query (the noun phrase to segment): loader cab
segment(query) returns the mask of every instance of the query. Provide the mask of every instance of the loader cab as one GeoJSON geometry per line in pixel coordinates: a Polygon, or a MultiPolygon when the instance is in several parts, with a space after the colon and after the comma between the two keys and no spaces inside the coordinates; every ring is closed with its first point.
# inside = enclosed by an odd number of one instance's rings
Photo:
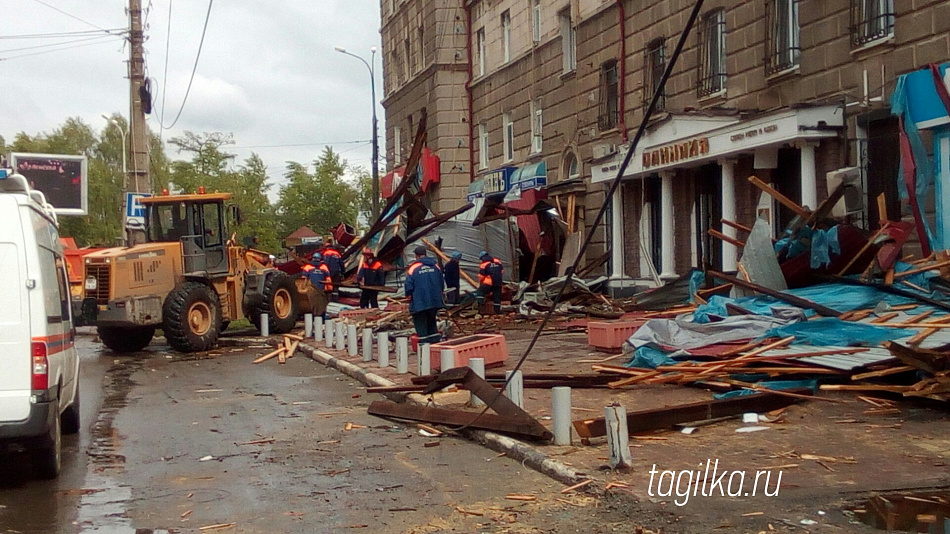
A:
{"type": "Polygon", "coordinates": [[[207,275],[227,273],[230,269],[227,250],[227,231],[225,202],[231,198],[229,193],[159,196],[142,199],[142,203],[146,208],[147,241],[151,243],[178,242],[182,243],[183,265],[186,274],[207,275]]]}

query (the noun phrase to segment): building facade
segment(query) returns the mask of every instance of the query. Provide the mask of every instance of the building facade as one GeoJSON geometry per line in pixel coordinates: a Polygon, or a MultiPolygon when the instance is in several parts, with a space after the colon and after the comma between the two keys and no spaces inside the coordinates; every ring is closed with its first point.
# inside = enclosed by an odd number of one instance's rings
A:
{"type": "MultiPolygon", "coordinates": [[[[469,107],[455,123],[462,135],[438,146],[459,148],[455,158],[468,165],[433,193],[442,210],[462,204],[461,187],[503,168],[545,165],[547,194],[577,232],[587,232],[601,206],[609,205],[608,216],[596,229],[588,258],[609,254],[608,271],[617,286],[655,284],[703,265],[735,272],[737,247],[708,235],[711,229],[733,238],[743,236],[722,218],[750,228],[758,218],[771,225],[776,238],[795,214],[748,181],[753,175],[799,204],[815,209],[828,193],[828,173],[849,168],[859,173],[869,207],[851,215],[856,224],[876,227],[880,194],[892,219],[902,211],[896,186],[900,156],[898,119],[891,114],[890,101],[899,76],[950,60],[950,3],[945,1],[845,0],[707,0],[675,66],[615,195],[608,199],[604,193],[625,159],[627,148],[666,69],[695,2],[688,0],[646,1],[621,0],[383,0],[384,46],[392,46],[396,26],[387,26],[387,3],[407,11],[427,4],[448,22],[431,33],[435,49],[450,41],[445,58],[466,58],[449,67],[469,107]],[[458,63],[469,70],[459,75],[458,63]],[[569,207],[562,199],[575,197],[569,207]]],[[[386,97],[388,139],[409,108],[398,93],[386,97]]],[[[422,92],[438,102],[439,87],[433,72],[422,92]]],[[[443,174],[454,164],[442,161],[443,174]]]]}

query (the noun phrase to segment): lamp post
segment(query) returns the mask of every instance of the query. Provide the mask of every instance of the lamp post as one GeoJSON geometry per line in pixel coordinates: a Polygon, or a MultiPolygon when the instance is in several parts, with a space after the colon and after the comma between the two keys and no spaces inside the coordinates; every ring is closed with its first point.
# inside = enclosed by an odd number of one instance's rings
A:
{"type": "Polygon", "coordinates": [[[100,115],[106,120],[113,125],[119,130],[122,140],[122,161],[123,183],[123,192],[127,187],[127,147],[126,140],[127,132],[123,130],[120,123],[116,119],[110,118],[105,115],[100,115]]]}
{"type": "Polygon", "coordinates": [[[375,86],[375,55],[377,51],[376,47],[371,47],[371,61],[367,62],[364,58],[355,54],[348,52],[344,47],[336,46],[335,50],[343,54],[359,59],[368,68],[371,79],[372,113],[372,192],[372,214],[374,220],[379,217],[379,201],[380,193],[379,170],[378,123],[376,108],[377,106],[375,86]]]}

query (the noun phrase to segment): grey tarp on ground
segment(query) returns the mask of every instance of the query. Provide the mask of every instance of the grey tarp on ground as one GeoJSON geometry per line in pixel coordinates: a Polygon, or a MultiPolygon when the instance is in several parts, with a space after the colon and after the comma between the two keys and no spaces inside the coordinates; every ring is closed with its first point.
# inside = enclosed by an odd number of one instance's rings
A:
{"type": "MultiPolygon", "coordinates": [[[[513,259],[516,252],[511,249],[512,240],[510,236],[514,236],[514,244],[518,242],[518,229],[514,219],[493,221],[473,227],[471,221],[453,218],[429,233],[425,238],[433,244],[442,237],[442,250],[447,256],[456,251],[462,252],[461,269],[477,280],[480,261],[478,257],[479,252],[485,250],[500,260],[504,266],[504,281],[509,282],[517,279],[518,273],[514,272],[513,259]]],[[[403,259],[405,265],[409,265],[414,259],[413,250],[419,245],[424,245],[421,241],[409,244],[404,248],[403,259]]],[[[468,285],[463,278],[461,282],[463,293],[468,285]]]]}
{"type": "Polygon", "coordinates": [[[624,352],[631,352],[640,347],[651,343],[679,349],[694,349],[710,345],[738,341],[760,337],[773,328],[783,326],[792,322],[773,317],[750,315],[729,317],[719,322],[700,324],[692,322],[690,316],[682,316],[676,319],[652,319],[643,324],[624,344],[624,352]]]}

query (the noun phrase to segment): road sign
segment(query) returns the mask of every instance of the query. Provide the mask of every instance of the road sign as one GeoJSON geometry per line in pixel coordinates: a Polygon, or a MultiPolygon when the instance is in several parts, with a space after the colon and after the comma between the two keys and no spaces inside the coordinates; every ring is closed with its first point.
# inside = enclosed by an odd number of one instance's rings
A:
{"type": "Polygon", "coordinates": [[[126,216],[127,222],[134,222],[143,226],[145,223],[145,207],[139,201],[140,199],[153,196],[148,193],[130,193],[126,193],[126,216]]]}

